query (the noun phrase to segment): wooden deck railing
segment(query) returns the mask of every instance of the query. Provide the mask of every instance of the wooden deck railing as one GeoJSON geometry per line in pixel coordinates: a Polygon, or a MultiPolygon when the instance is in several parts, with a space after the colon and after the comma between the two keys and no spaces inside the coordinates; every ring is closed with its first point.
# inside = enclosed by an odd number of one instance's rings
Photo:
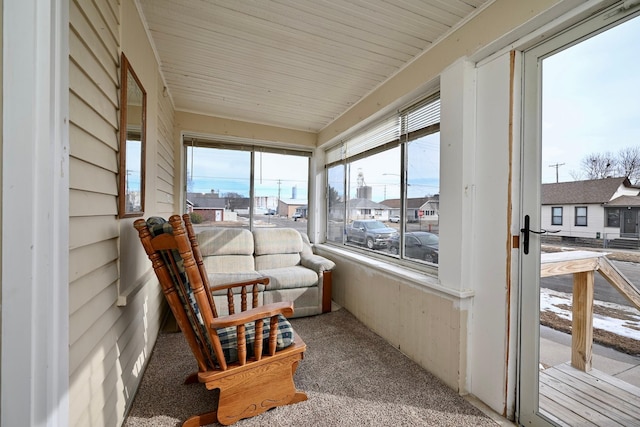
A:
{"type": "Polygon", "coordinates": [[[592,366],[593,322],[594,276],[596,270],[633,305],[640,310],[640,292],[606,257],[607,253],[587,251],[568,251],[564,252],[545,253],[541,255],[541,277],[545,277],[569,274],[573,274],[572,334],[572,343],[571,362],[572,366],[586,372],[590,371],[592,366]]]}

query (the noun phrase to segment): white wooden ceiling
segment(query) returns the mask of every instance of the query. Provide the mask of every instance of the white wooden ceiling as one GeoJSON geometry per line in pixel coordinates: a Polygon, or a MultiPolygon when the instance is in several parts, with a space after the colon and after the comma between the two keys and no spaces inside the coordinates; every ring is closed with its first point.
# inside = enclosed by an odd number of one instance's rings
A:
{"type": "Polygon", "coordinates": [[[152,39],[168,89],[178,110],[314,132],[322,129],[427,49],[436,41],[490,0],[138,0],[152,39]]]}

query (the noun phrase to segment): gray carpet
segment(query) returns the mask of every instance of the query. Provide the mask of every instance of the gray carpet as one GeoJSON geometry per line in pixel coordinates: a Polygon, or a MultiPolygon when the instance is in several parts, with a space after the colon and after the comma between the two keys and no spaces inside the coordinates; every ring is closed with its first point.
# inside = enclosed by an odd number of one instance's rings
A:
{"type": "MultiPolygon", "coordinates": [[[[308,401],[277,408],[253,418],[239,421],[236,426],[491,426],[497,426],[496,422],[394,348],[358,321],[345,308],[323,315],[291,320],[295,330],[307,344],[307,352],[295,375],[296,387],[308,394],[308,401]]],[[[208,411],[215,407],[217,391],[207,391],[202,384],[182,385],[184,378],[196,369],[194,359],[181,333],[161,333],[159,337],[124,427],[177,426],[191,415],[208,411]]]]}

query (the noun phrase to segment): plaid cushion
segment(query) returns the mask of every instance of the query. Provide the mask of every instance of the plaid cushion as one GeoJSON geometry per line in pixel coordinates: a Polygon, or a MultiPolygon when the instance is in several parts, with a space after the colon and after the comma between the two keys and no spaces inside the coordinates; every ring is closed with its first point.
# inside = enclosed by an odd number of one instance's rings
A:
{"type": "MultiPolygon", "coordinates": [[[[238,360],[237,347],[237,327],[218,328],[217,331],[226,360],[230,362],[234,362],[238,360]]],[[[283,315],[278,315],[278,322],[277,326],[278,330],[276,349],[279,350],[288,347],[293,342],[294,336],[293,328],[287,319],[283,315]]],[[[250,357],[254,355],[255,330],[255,325],[252,321],[252,323],[245,324],[245,331],[247,350],[247,356],[250,357]]],[[[263,331],[262,335],[263,345],[263,354],[268,354],[268,341],[270,329],[270,319],[267,318],[263,320],[263,331]]]]}
{"type": "MultiPolygon", "coordinates": [[[[171,258],[173,258],[178,271],[176,275],[173,269],[169,268],[179,297],[182,303],[184,310],[200,344],[201,348],[205,349],[211,356],[211,360],[216,360],[212,345],[209,339],[200,310],[186,274],[182,258],[177,250],[171,251],[164,251],[160,254],[167,265],[171,265],[171,258]]],[[[232,363],[238,361],[237,348],[237,327],[229,327],[216,329],[227,363],[232,363]]],[[[294,337],[293,329],[287,319],[280,314],[278,318],[277,350],[284,349],[293,343],[294,337]]],[[[146,221],[150,232],[154,237],[164,233],[173,234],[173,228],[163,217],[151,217],[146,221]]],[[[245,333],[248,357],[253,355],[253,346],[255,339],[255,326],[253,322],[245,324],[245,333]]],[[[262,336],[264,353],[268,353],[268,339],[270,328],[270,318],[263,320],[263,332],[262,336]]]]}

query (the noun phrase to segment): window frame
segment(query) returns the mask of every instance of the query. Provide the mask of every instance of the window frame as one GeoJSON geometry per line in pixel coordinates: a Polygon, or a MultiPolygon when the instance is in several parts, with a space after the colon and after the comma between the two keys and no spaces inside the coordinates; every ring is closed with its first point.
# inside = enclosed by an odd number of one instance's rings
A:
{"type": "MultiPolygon", "coordinates": [[[[327,223],[325,242],[350,250],[366,253],[371,256],[429,271],[437,270],[438,265],[413,258],[408,258],[404,255],[406,226],[410,221],[406,214],[411,210],[407,207],[408,180],[409,164],[408,166],[409,144],[429,135],[438,135],[438,152],[439,152],[441,96],[438,90],[403,109],[353,133],[350,137],[331,147],[326,150],[325,177],[325,188],[330,192],[329,176],[336,173],[329,172],[334,168],[341,167],[344,180],[342,188],[344,201],[340,204],[342,219],[342,239],[330,235],[332,205],[327,201],[326,219],[327,223]],[[393,206],[388,209],[389,216],[396,214],[400,216],[399,229],[399,251],[396,256],[384,252],[347,245],[346,235],[349,217],[348,213],[350,164],[360,159],[367,158],[398,147],[400,148],[399,172],[400,194],[400,208],[393,206]],[[366,140],[367,135],[376,135],[374,131],[378,125],[388,135],[394,135],[390,140],[378,139],[379,144],[369,144],[366,140]],[[397,132],[389,131],[389,122],[397,122],[397,132]],[[357,140],[356,150],[350,150],[349,140],[357,140]],[[424,120],[425,126],[419,127],[420,120],[424,120]],[[412,118],[411,113],[417,113],[412,118]]],[[[438,191],[430,197],[439,200],[440,185],[438,176],[438,191]]],[[[441,158],[438,154],[437,160],[439,166],[441,158]]]]}
{"type": "Polygon", "coordinates": [[[621,222],[620,220],[621,216],[621,209],[617,207],[613,208],[610,207],[605,209],[605,227],[620,228],[621,222]],[[612,214],[616,215],[612,224],[612,214]]]}
{"type": "Polygon", "coordinates": [[[574,209],[574,225],[577,227],[588,227],[588,207],[586,206],[575,206],[574,209]],[[584,209],[584,215],[580,215],[578,214],[580,209],[584,209]],[[579,218],[584,218],[584,224],[579,224],[579,218]]]}
{"type": "Polygon", "coordinates": [[[556,226],[562,226],[563,224],[563,207],[561,206],[552,206],[551,209],[551,225],[556,226]],[[555,212],[558,208],[561,214],[557,215],[556,216],[555,212]],[[559,222],[556,222],[558,218],[559,216],[559,222]]]}
{"type": "Polygon", "coordinates": [[[255,227],[256,211],[256,203],[255,185],[256,177],[255,173],[256,165],[256,155],[262,153],[279,154],[281,155],[307,157],[307,175],[306,180],[307,186],[306,190],[307,194],[307,212],[309,212],[312,201],[309,197],[311,193],[311,173],[313,152],[308,150],[277,147],[273,146],[267,141],[255,140],[243,138],[227,136],[213,135],[209,137],[195,136],[184,134],[183,138],[184,160],[184,189],[182,205],[184,212],[187,213],[187,201],[188,161],[188,148],[206,148],[250,153],[250,166],[248,179],[249,181],[249,224],[248,229],[252,231],[255,227]]]}

